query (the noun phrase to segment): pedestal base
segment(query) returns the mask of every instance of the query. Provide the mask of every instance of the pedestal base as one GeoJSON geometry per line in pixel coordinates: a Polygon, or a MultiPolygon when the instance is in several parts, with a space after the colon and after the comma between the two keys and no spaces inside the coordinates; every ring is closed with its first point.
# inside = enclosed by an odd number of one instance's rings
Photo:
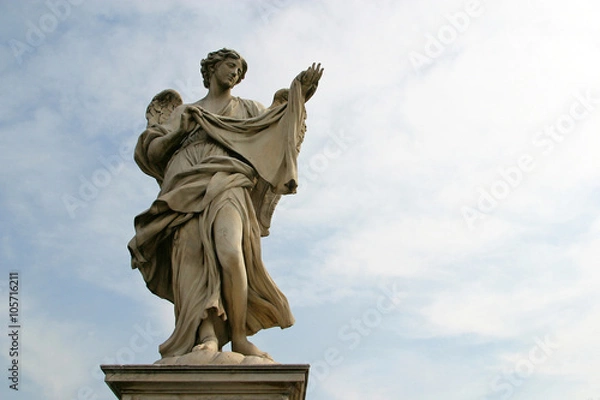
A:
{"type": "Polygon", "coordinates": [[[304,400],[306,393],[309,365],[190,365],[158,365],[101,365],[106,376],[104,380],[120,400],[304,400]]]}

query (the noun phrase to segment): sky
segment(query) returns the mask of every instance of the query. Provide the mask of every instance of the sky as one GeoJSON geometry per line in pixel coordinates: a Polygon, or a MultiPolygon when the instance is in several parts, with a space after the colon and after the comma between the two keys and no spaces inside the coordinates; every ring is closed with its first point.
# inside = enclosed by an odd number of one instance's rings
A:
{"type": "Polygon", "coordinates": [[[299,160],[299,193],[283,198],[275,213],[270,236],[261,240],[264,264],[289,301],[297,322],[292,328],[262,330],[251,339],[280,363],[311,364],[308,400],[391,399],[600,400],[600,269],[600,172],[597,156],[600,145],[600,4],[591,0],[487,0],[361,1],[343,0],[185,1],[4,0],[0,4],[0,117],[0,218],[0,318],[6,332],[0,340],[1,398],[25,400],[106,400],[116,398],[104,383],[99,364],[150,364],[159,359],[158,346],[173,332],[173,305],[149,293],[139,272],[131,269],[126,245],[133,234],[133,219],[154,201],[159,186],[133,162],[133,148],[145,125],[145,108],[155,94],[171,87],[189,103],[205,96],[198,65],[208,52],[225,47],[238,50],[250,65],[246,77],[232,93],[270,105],[273,94],[316,61],[326,68],[317,92],[307,104],[307,132],[299,160]],[[17,297],[17,356],[11,356],[10,302],[17,297]],[[18,361],[18,391],[10,388],[13,360],[18,361]]]}

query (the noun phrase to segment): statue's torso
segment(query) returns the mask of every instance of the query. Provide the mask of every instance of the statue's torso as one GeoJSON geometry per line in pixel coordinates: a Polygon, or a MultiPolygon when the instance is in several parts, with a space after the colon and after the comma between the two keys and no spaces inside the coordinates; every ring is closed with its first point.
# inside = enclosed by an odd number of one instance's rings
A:
{"type": "MultiPolygon", "coordinates": [[[[163,186],[171,187],[170,182],[177,174],[183,173],[203,163],[208,157],[215,156],[222,156],[233,157],[232,152],[210,137],[202,128],[198,127],[187,136],[183,141],[179,149],[174,153],[169,162],[165,171],[164,181],[163,186]]],[[[259,115],[265,109],[261,104],[254,101],[242,99],[235,97],[217,115],[234,118],[243,119],[251,118],[259,115]]]]}

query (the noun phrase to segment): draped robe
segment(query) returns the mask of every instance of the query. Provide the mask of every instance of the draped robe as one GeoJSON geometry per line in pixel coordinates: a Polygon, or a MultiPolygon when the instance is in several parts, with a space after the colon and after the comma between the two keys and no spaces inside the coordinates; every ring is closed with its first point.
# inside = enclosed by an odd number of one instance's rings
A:
{"type": "Polygon", "coordinates": [[[269,275],[262,262],[260,238],[267,235],[273,210],[280,196],[295,192],[297,181],[297,155],[304,132],[305,109],[299,82],[294,80],[290,88],[287,103],[265,109],[256,102],[234,97],[226,107],[215,115],[202,109],[196,124],[173,154],[164,154],[161,160],[150,160],[148,150],[152,141],[170,133],[177,128],[183,107],[177,108],[163,125],[149,126],[141,135],[135,150],[135,160],[143,171],[157,180],[162,189],[150,208],[134,219],[135,235],[128,244],[132,259],[132,267],[140,271],[149,289],[156,295],[173,303],[175,312],[175,328],[171,336],[159,347],[162,358],[187,354],[197,342],[198,329],[203,319],[212,318],[220,348],[231,339],[221,287],[221,267],[216,255],[212,229],[217,213],[226,204],[233,205],[243,220],[242,246],[248,284],[246,334],[251,335],[262,329],[277,326],[284,328],[291,326],[294,321],[286,298],[269,275]]]}

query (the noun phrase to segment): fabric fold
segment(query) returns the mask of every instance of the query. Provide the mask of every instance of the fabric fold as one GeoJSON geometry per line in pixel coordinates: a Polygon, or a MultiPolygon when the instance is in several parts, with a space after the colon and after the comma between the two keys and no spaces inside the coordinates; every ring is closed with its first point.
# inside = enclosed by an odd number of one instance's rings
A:
{"type": "Polygon", "coordinates": [[[258,103],[249,100],[234,98],[223,116],[212,114],[200,109],[198,125],[189,132],[185,144],[158,160],[150,158],[149,151],[152,141],[173,133],[184,106],[176,109],[165,124],[148,127],[139,138],[134,158],[143,171],[157,180],[162,190],[150,208],[135,218],[135,235],[128,244],[133,268],[139,269],[149,289],[158,296],[174,303],[176,322],[173,335],[159,347],[163,357],[181,355],[189,352],[196,342],[198,329],[203,320],[214,315],[220,347],[228,341],[227,317],[221,292],[221,268],[216,257],[212,229],[217,213],[226,205],[233,205],[243,220],[243,250],[248,280],[248,305],[246,328],[248,336],[268,327],[290,327],[294,321],[287,300],[268,273],[262,262],[260,237],[267,234],[274,208],[281,195],[296,192],[298,147],[304,133],[304,105],[299,83],[295,80],[291,86],[287,103],[264,111],[258,103]]]}

